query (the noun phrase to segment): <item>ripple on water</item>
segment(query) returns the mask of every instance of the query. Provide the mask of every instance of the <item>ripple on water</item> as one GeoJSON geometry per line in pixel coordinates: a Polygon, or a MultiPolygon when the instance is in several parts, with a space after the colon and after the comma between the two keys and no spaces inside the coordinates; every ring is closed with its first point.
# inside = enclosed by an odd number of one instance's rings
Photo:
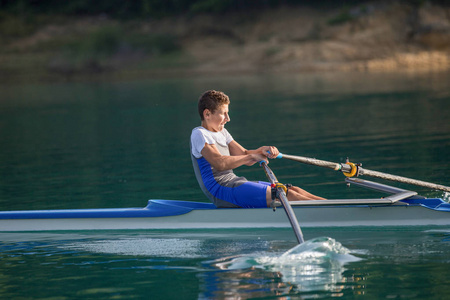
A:
{"type": "Polygon", "coordinates": [[[199,253],[200,249],[200,240],[176,239],[144,238],[138,239],[133,239],[105,240],[85,242],[78,242],[64,246],[66,248],[74,249],[96,253],[102,253],[137,256],[151,256],[175,258],[198,258],[203,256],[199,253]]]}

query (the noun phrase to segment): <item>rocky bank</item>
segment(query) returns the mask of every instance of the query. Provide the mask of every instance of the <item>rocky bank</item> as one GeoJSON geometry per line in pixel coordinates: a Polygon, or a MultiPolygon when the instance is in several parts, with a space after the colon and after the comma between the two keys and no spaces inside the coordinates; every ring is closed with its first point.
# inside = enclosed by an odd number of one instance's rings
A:
{"type": "Polygon", "coordinates": [[[156,20],[127,21],[119,24],[144,34],[170,35],[175,38],[179,46],[178,54],[171,54],[169,60],[164,53],[150,55],[137,51],[123,51],[93,67],[78,69],[66,62],[58,50],[46,47],[45,55],[36,50],[43,42],[50,46],[52,40],[67,35],[82,35],[99,27],[119,22],[103,16],[86,18],[46,25],[30,35],[13,41],[4,46],[7,51],[0,55],[0,74],[17,71],[14,62],[32,56],[41,58],[32,61],[32,67],[36,69],[42,68],[51,73],[72,74],[78,72],[105,73],[124,72],[146,72],[150,74],[229,74],[279,72],[360,71],[367,72],[438,72],[450,70],[450,8],[428,3],[416,6],[399,2],[379,2],[375,1],[353,7],[332,10],[307,7],[286,7],[270,10],[220,15],[179,16],[156,20]]]}

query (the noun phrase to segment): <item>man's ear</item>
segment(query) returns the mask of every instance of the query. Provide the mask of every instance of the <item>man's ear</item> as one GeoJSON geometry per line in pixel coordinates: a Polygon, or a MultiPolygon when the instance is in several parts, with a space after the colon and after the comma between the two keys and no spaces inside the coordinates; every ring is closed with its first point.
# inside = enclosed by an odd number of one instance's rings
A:
{"type": "Polygon", "coordinates": [[[209,109],[205,109],[203,112],[203,115],[204,119],[205,119],[210,116],[211,113],[209,109]]]}

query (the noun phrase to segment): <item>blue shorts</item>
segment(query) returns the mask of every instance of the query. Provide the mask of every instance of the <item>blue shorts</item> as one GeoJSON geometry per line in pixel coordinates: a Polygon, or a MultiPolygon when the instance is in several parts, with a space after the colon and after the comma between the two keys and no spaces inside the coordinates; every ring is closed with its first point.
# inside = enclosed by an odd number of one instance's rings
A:
{"type": "Polygon", "coordinates": [[[260,182],[262,181],[256,182],[248,181],[237,187],[232,188],[232,198],[233,198],[232,202],[237,205],[244,208],[267,208],[266,194],[267,188],[271,184],[267,182],[260,182]]]}

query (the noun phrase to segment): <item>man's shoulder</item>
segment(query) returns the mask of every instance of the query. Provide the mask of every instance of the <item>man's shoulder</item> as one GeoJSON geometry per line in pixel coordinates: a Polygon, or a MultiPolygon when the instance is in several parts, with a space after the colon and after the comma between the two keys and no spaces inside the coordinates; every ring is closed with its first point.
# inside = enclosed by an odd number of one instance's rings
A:
{"type": "Polygon", "coordinates": [[[206,141],[210,141],[214,140],[214,139],[210,132],[203,127],[201,126],[200,126],[193,129],[191,135],[191,141],[197,141],[202,142],[202,144],[206,141]]]}
{"type": "Polygon", "coordinates": [[[232,138],[229,132],[224,128],[221,131],[217,132],[212,132],[201,126],[197,126],[199,127],[195,127],[192,131],[191,137],[203,136],[206,137],[214,139],[220,139],[224,138],[227,140],[232,140],[232,138]]]}
{"type": "Polygon", "coordinates": [[[192,134],[190,135],[204,135],[208,133],[208,131],[204,128],[201,126],[197,126],[199,127],[195,127],[192,131],[192,134]]]}

